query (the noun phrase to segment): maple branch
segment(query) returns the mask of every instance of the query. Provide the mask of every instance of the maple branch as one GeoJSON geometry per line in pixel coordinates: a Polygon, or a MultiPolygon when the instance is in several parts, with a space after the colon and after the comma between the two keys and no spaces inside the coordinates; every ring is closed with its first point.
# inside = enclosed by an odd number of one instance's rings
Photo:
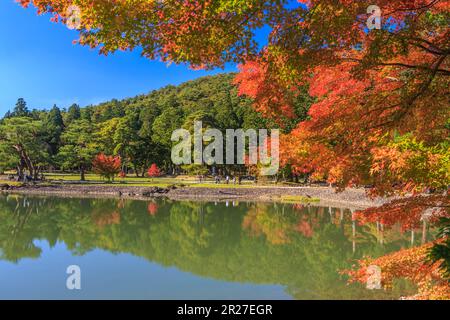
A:
{"type": "Polygon", "coordinates": [[[446,59],[447,55],[444,55],[438,59],[435,64],[435,66],[430,75],[428,80],[424,83],[419,91],[408,101],[408,105],[412,105],[418,97],[426,91],[438,72],[439,69],[440,71],[439,67],[443,62],[446,59]]]}
{"type": "MultiPolygon", "coordinates": [[[[439,69],[435,70],[435,68],[430,68],[425,66],[419,65],[411,65],[403,63],[395,62],[387,63],[381,62],[377,62],[375,66],[396,66],[408,68],[413,69],[419,69],[428,71],[432,71],[437,73],[441,73],[445,75],[450,75],[450,70],[444,69],[439,69]]],[[[349,61],[361,63],[363,62],[363,59],[349,58],[343,58],[344,62],[345,60],[349,61]]],[[[445,57],[448,55],[444,55],[445,57]]]]}
{"type": "Polygon", "coordinates": [[[424,66],[418,65],[410,65],[402,63],[379,63],[379,65],[386,66],[397,66],[414,69],[419,69],[431,71],[438,73],[441,73],[448,76],[449,74],[450,76],[450,70],[444,69],[432,69],[424,66]]]}
{"type": "Polygon", "coordinates": [[[432,71],[427,81],[423,83],[420,89],[412,96],[403,103],[404,106],[406,106],[401,112],[394,116],[394,118],[388,121],[369,127],[371,129],[379,128],[385,126],[389,125],[398,121],[404,117],[410,111],[411,107],[414,103],[428,88],[432,82],[438,72],[440,66],[448,55],[443,55],[435,62],[435,66],[432,71]]]}
{"type": "Polygon", "coordinates": [[[425,9],[428,9],[433,6],[438,2],[440,2],[440,0],[434,0],[428,4],[424,5],[420,7],[403,8],[399,8],[390,12],[387,13],[387,15],[390,15],[397,12],[406,11],[417,11],[425,9]]]}
{"type": "Polygon", "coordinates": [[[413,38],[407,38],[407,40],[411,40],[410,44],[420,48],[430,53],[437,55],[441,55],[450,54],[450,48],[446,48],[444,49],[439,47],[435,44],[427,40],[416,37],[411,37],[413,38]],[[428,47],[422,44],[421,43],[428,45],[428,47]]]}

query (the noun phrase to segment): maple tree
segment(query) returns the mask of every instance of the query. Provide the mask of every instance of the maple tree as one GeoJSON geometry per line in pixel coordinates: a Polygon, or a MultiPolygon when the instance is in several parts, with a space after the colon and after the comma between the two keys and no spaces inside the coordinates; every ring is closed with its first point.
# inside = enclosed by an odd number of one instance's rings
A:
{"type": "Polygon", "coordinates": [[[108,156],[102,153],[100,153],[93,159],[92,164],[94,172],[98,173],[109,181],[114,180],[114,178],[121,170],[121,160],[120,156],[108,156]]]}
{"type": "Polygon", "coordinates": [[[326,179],[341,188],[357,184],[373,184],[373,195],[387,195],[397,191],[420,192],[426,187],[445,189],[450,180],[448,173],[449,160],[448,123],[450,112],[445,98],[448,94],[448,30],[442,20],[448,14],[445,10],[446,1],[381,1],[377,3],[384,15],[385,24],[382,30],[367,31],[364,27],[367,16],[363,14],[369,3],[363,1],[308,1],[309,10],[299,14],[300,20],[293,20],[291,25],[280,25],[272,31],[272,42],[258,58],[244,63],[236,79],[241,93],[254,98],[255,107],[270,115],[291,115],[293,110],[292,99],[304,84],[308,84],[310,95],[316,99],[308,112],[309,118],[283,138],[282,160],[301,173],[312,173],[315,179],[326,179]]]}
{"type": "Polygon", "coordinates": [[[161,172],[157,165],[154,163],[153,163],[148,170],[147,173],[149,177],[157,177],[161,175],[161,172]]]}
{"type": "Polygon", "coordinates": [[[368,258],[358,261],[358,267],[351,270],[345,270],[343,273],[350,276],[350,282],[359,282],[365,284],[370,274],[368,271],[369,266],[375,265],[381,268],[381,282],[384,288],[392,288],[393,280],[400,278],[408,279],[418,286],[418,294],[404,298],[421,300],[428,299],[444,299],[446,300],[450,298],[450,285],[448,281],[444,276],[440,266],[440,261],[432,262],[428,261],[428,253],[434,243],[428,243],[421,246],[402,250],[374,259],[368,258]]]}

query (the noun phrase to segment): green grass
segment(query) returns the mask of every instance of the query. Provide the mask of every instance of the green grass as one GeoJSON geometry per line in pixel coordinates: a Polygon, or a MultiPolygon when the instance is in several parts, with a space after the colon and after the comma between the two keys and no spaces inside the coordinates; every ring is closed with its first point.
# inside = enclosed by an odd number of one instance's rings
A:
{"type": "Polygon", "coordinates": [[[14,181],[4,180],[0,180],[0,184],[7,184],[11,186],[20,186],[24,184],[21,182],[14,181]]]}
{"type": "MultiPolygon", "coordinates": [[[[223,180],[221,184],[216,184],[212,178],[209,179],[200,183],[196,176],[163,177],[155,178],[130,176],[123,178],[116,177],[114,182],[108,182],[100,176],[92,173],[85,174],[86,181],[82,185],[94,185],[110,186],[155,187],[159,187],[164,188],[173,185],[185,185],[186,187],[199,188],[251,188],[269,186],[276,186],[273,182],[267,181],[261,181],[256,185],[250,181],[243,181],[241,185],[233,184],[231,180],[229,184],[225,184],[223,180]]],[[[62,183],[67,184],[80,184],[80,174],[65,174],[45,173],[45,181],[38,184],[45,185],[62,183]]],[[[7,181],[0,181],[0,183],[6,183],[10,185],[21,185],[21,182],[7,181]]],[[[278,186],[288,186],[281,182],[278,186]]],[[[298,201],[296,198],[291,201],[298,201]]]]}
{"type": "MultiPolygon", "coordinates": [[[[199,183],[196,177],[183,176],[179,178],[169,178],[163,177],[159,178],[137,177],[133,176],[122,178],[116,178],[114,182],[108,182],[100,176],[96,174],[86,174],[85,176],[86,182],[82,185],[90,185],[117,186],[151,187],[155,186],[160,187],[166,187],[172,185],[180,185],[182,184],[188,187],[223,188],[243,188],[254,187],[253,182],[246,182],[240,185],[236,185],[232,183],[228,184],[223,183],[219,184],[215,184],[213,180],[211,179],[205,182],[199,183]]],[[[80,176],[77,174],[45,174],[46,182],[62,182],[70,184],[70,182],[76,183],[80,183],[80,176]]]]}
{"type": "Polygon", "coordinates": [[[304,196],[289,195],[285,195],[280,197],[281,202],[294,203],[304,203],[319,202],[320,200],[321,199],[315,198],[311,198],[304,196]]]}
{"type": "MultiPolygon", "coordinates": [[[[48,180],[52,180],[73,181],[80,181],[80,175],[78,174],[45,174],[45,178],[48,180]]],[[[171,178],[146,178],[131,176],[128,177],[122,178],[116,178],[115,181],[135,182],[139,182],[146,181],[150,182],[150,180],[155,181],[161,180],[162,179],[167,180],[171,178]]],[[[85,174],[85,177],[86,181],[104,181],[104,180],[100,175],[94,174],[85,174]]],[[[175,180],[179,180],[177,179],[172,179],[175,180]]]]}
{"type": "Polygon", "coordinates": [[[231,183],[229,184],[220,183],[222,184],[216,184],[213,182],[209,183],[200,183],[188,185],[191,187],[204,188],[251,188],[256,186],[252,183],[245,183],[240,185],[236,184],[236,185],[231,183]]]}

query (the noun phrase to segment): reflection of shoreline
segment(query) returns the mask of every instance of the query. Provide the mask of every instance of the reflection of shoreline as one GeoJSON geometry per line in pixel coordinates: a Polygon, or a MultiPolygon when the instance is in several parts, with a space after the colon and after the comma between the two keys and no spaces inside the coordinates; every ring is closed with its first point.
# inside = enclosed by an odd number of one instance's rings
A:
{"type": "Polygon", "coordinates": [[[145,200],[156,197],[166,197],[170,199],[177,200],[220,201],[231,201],[235,200],[244,201],[261,201],[265,202],[282,201],[282,196],[296,196],[306,199],[320,199],[320,202],[306,201],[307,205],[318,206],[327,206],[332,205],[336,207],[360,209],[379,205],[384,202],[382,199],[372,200],[365,195],[364,189],[349,189],[337,194],[333,188],[325,187],[265,187],[243,188],[220,188],[188,187],[171,190],[167,193],[156,193],[151,197],[142,195],[152,188],[148,187],[104,186],[56,185],[55,186],[23,187],[3,192],[36,195],[41,195],[58,196],[74,198],[120,198],[141,200],[145,200]]]}
{"type": "MultiPolygon", "coordinates": [[[[28,257],[47,259],[45,253],[58,243],[65,243],[69,255],[81,256],[98,249],[114,254],[121,253],[142,258],[150,262],[205,278],[236,283],[269,284],[283,285],[286,293],[296,299],[342,299],[397,298],[403,295],[403,291],[369,291],[358,284],[350,286],[338,271],[350,267],[354,260],[368,255],[377,257],[409,246],[409,235],[403,234],[396,229],[386,230],[383,245],[377,240],[377,232],[373,224],[361,225],[354,223],[352,210],[277,202],[249,203],[244,201],[216,202],[205,202],[173,201],[165,199],[141,201],[114,199],[90,199],[16,195],[0,196],[0,251],[5,252],[4,259],[16,262],[28,257]],[[50,248],[43,247],[36,244],[35,239],[49,240],[50,248]]],[[[130,269],[122,268],[125,278],[130,269]]],[[[120,265],[120,257],[113,261],[120,265]]],[[[68,255],[63,255],[60,259],[67,259],[68,255]]]]}

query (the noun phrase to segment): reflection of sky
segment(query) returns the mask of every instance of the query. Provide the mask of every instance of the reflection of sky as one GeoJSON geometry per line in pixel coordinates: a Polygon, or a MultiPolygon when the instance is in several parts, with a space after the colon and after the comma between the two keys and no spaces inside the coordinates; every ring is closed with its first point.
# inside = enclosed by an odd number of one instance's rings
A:
{"type": "Polygon", "coordinates": [[[0,260],[0,299],[290,299],[282,286],[272,285],[257,285],[236,283],[207,279],[169,267],[164,267],[141,258],[128,254],[114,254],[101,250],[94,250],[82,256],[73,256],[63,243],[58,243],[51,249],[47,241],[34,241],[35,245],[43,250],[40,259],[22,259],[16,264],[0,260]],[[70,265],[79,265],[81,269],[81,282],[82,290],[66,290],[66,268],[70,265]]]}

